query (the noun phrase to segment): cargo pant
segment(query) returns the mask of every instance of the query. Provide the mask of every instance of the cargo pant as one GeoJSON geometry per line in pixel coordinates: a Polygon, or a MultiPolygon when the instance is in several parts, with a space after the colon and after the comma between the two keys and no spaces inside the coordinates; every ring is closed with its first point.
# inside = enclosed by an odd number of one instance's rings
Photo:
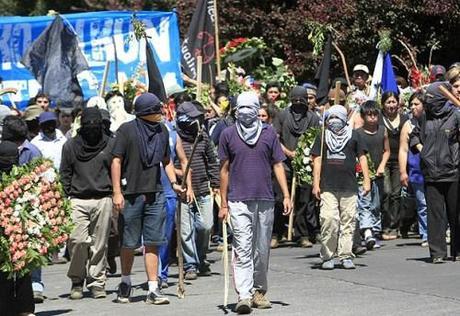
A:
{"type": "Polygon", "coordinates": [[[353,235],[355,230],[356,222],[356,214],[357,194],[348,192],[330,191],[321,193],[321,207],[320,212],[321,234],[321,242],[322,246],[320,252],[321,257],[325,262],[337,256],[340,260],[352,258],[353,235]]]}
{"type": "Polygon", "coordinates": [[[71,258],[70,264],[67,276],[72,280],[72,283],[82,283],[86,280],[86,285],[88,289],[94,286],[104,287],[106,281],[107,247],[111,224],[112,208],[112,197],[106,197],[99,199],[83,199],[71,198],[72,212],[72,219],[75,227],[70,236],[68,245],[71,258]]]}

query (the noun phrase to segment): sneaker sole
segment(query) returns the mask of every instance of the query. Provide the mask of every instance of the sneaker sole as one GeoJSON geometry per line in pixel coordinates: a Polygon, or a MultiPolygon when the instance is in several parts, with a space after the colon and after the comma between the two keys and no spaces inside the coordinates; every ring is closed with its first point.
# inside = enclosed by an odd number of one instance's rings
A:
{"type": "Polygon", "coordinates": [[[269,309],[273,307],[270,305],[259,305],[253,304],[253,307],[257,309],[269,309]]]}
{"type": "Polygon", "coordinates": [[[117,297],[117,303],[125,304],[130,302],[130,299],[128,298],[117,297]]]}
{"type": "Polygon", "coordinates": [[[96,295],[91,296],[95,299],[107,298],[106,297],[108,296],[105,294],[100,294],[96,295]]]}

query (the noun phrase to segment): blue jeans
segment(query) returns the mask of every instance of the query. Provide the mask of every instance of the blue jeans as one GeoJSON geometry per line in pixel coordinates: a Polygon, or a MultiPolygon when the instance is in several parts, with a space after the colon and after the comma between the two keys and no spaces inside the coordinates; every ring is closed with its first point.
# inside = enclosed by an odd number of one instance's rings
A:
{"type": "Polygon", "coordinates": [[[165,200],[163,192],[157,192],[153,193],[125,196],[125,206],[122,213],[123,217],[123,234],[122,247],[132,249],[139,248],[142,244],[146,246],[161,246],[167,243],[165,232],[166,213],[164,207],[165,200]]]}
{"type": "Polygon", "coordinates": [[[382,180],[378,179],[371,182],[371,191],[367,195],[363,195],[363,190],[361,186],[359,189],[358,202],[357,207],[358,205],[359,226],[362,231],[367,229],[371,229],[375,233],[379,233],[381,230],[381,206],[379,192],[379,187],[376,181],[382,180]]]}
{"type": "Polygon", "coordinates": [[[200,269],[204,264],[206,257],[211,229],[213,224],[213,201],[211,195],[204,196],[196,196],[196,202],[198,203],[192,202],[191,204],[181,203],[181,237],[182,249],[184,260],[184,270],[187,271],[200,269]]]}
{"type": "Polygon", "coordinates": [[[166,237],[168,241],[166,245],[161,246],[159,249],[159,274],[160,278],[163,282],[167,282],[168,276],[169,261],[169,257],[171,241],[173,236],[175,224],[175,216],[177,204],[177,198],[173,197],[168,197],[165,202],[166,214],[166,237]]]}
{"type": "Polygon", "coordinates": [[[31,275],[32,284],[32,288],[34,292],[43,292],[44,288],[44,284],[43,284],[41,275],[42,270],[41,268],[37,268],[37,269],[32,270],[31,275]]]}
{"type": "Polygon", "coordinates": [[[417,213],[419,228],[419,233],[423,241],[425,241],[428,239],[427,232],[427,206],[425,196],[425,187],[423,183],[412,183],[411,181],[410,185],[414,192],[416,200],[417,209],[417,213]]]}

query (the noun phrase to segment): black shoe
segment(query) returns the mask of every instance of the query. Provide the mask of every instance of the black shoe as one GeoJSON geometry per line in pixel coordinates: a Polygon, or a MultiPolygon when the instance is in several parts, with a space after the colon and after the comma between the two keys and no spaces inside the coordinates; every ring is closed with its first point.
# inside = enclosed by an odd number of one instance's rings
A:
{"type": "Polygon", "coordinates": [[[118,287],[117,298],[117,302],[120,303],[129,303],[130,301],[131,291],[132,293],[131,285],[126,284],[128,283],[121,282],[118,287]]]}
{"type": "Polygon", "coordinates": [[[366,253],[367,249],[366,248],[361,246],[358,246],[354,248],[353,247],[352,251],[354,255],[364,255],[362,254],[366,253]]]}
{"type": "Polygon", "coordinates": [[[444,263],[444,259],[441,257],[433,257],[432,259],[432,263],[435,264],[440,264],[444,263]]]}
{"type": "Polygon", "coordinates": [[[39,304],[39,303],[43,303],[44,301],[44,296],[42,291],[33,291],[33,295],[34,303],[39,304]]]}
{"type": "Polygon", "coordinates": [[[108,265],[107,272],[112,275],[116,273],[117,269],[117,265],[115,257],[108,257],[107,260],[108,265]]]}
{"type": "Polygon", "coordinates": [[[212,275],[211,270],[208,264],[206,264],[202,265],[199,269],[199,276],[210,276],[212,275]]]}

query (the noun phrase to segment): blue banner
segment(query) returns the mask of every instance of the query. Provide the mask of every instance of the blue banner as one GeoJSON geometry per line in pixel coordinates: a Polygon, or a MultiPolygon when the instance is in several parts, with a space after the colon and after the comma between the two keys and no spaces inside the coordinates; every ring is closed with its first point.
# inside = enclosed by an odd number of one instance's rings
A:
{"type": "MultiPolygon", "coordinates": [[[[134,37],[133,28],[131,24],[132,12],[114,11],[97,12],[61,15],[66,23],[72,27],[79,38],[79,45],[89,64],[90,70],[82,73],[77,77],[82,87],[85,100],[97,94],[101,84],[104,70],[107,61],[111,61],[106,87],[107,91],[112,83],[116,83],[115,66],[115,47],[118,63],[118,77],[121,83],[131,79],[146,83],[147,78],[145,48],[145,40],[137,41],[134,37]]],[[[0,22],[0,76],[2,80],[0,88],[18,88],[17,94],[11,95],[11,100],[21,108],[26,106],[28,100],[40,91],[40,86],[30,73],[20,62],[21,58],[28,47],[52,21],[54,17],[41,16],[37,17],[1,17],[0,22]]],[[[162,76],[166,90],[175,85],[182,86],[180,63],[181,58],[177,15],[172,12],[158,12],[142,11],[136,13],[136,17],[146,25],[146,32],[153,49],[158,66],[162,76]]],[[[3,103],[9,103],[10,99],[4,96],[3,103]]]]}

